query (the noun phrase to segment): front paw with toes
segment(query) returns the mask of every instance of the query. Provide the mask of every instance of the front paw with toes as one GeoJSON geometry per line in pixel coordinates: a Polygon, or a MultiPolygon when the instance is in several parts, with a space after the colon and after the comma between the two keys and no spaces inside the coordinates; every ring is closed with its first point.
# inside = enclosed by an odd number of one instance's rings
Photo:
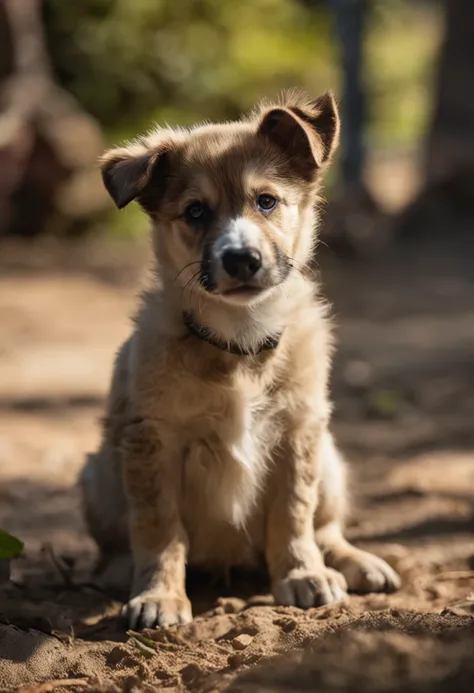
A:
{"type": "Polygon", "coordinates": [[[354,553],[344,558],[337,562],[337,569],[341,571],[345,577],[350,591],[362,594],[374,592],[383,592],[390,593],[399,589],[401,585],[400,577],[384,560],[368,552],[360,550],[355,550],[354,553]]]}
{"type": "Polygon", "coordinates": [[[293,569],[286,577],[275,582],[273,588],[274,597],[277,604],[285,606],[295,606],[305,609],[330,604],[345,599],[347,586],[343,575],[335,570],[325,568],[320,572],[313,572],[302,569],[293,569]]]}
{"type": "Polygon", "coordinates": [[[147,628],[167,627],[189,623],[192,619],[192,611],[190,601],[186,596],[168,595],[163,596],[152,592],[147,593],[145,592],[131,599],[124,607],[122,611],[122,616],[127,620],[129,628],[133,630],[140,630],[147,628]]]}

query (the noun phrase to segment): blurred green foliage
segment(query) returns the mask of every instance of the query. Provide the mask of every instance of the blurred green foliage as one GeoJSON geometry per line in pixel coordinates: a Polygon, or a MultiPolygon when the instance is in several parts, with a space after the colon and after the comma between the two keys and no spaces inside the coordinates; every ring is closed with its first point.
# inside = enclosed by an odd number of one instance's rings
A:
{"type": "Polygon", "coordinates": [[[107,127],[124,131],[145,126],[154,118],[172,123],[189,124],[200,119],[232,118],[250,107],[264,95],[271,95],[286,87],[303,84],[316,93],[333,84],[337,77],[328,16],[322,9],[308,9],[294,0],[124,0],[83,0],[77,3],[68,3],[63,0],[46,0],[46,15],[54,64],[61,81],[107,127]]]}
{"type": "MultiPolygon", "coordinates": [[[[147,127],[152,120],[186,125],[202,119],[223,119],[236,117],[264,96],[270,96],[287,87],[300,86],[316,94],[329,87],[339,89],[338,48],[332,34],[331,17],[326,2],[295,0],[84,0],[76,3],[62,0],[45,0],[46,27],[54,66],[60,80],[105,127],[113,140],[147,127]]],[[[373,133],[380,139],[398,133],[398,139],[410,139],[420,131],[427,106],[431,70],[439,29],[435,13],[406,0],[371,0],[371,18],[367,40],[367,86],[372,98],[373,133]]]]}
{"type": "Polygon", "coordinates": [[[367,68],[366,81],[370,99],[370,117],[369,129],[370,143],[385,148],[413,146],[421,141],[428,126],[432,106],[437,56],[443,32],[441,5],[398,0],[389,1],[378,0],[376,13],[368,31],[366,46],[366,56],[367,68]]]}
{"type": "MultiPolygon", "coordinates": [[[[249,109],[264,96],[272,96],[285,88],[299,86],[316,95],[329,87],[339,91],[338,47],[332,32],[332,19],[327,3],[316,0],[83,0],[76,2],[61,0],[43,0],[49,44],[55,71],[60,81],[104,127],[108,143],[115,144],[149,127],[152,122],[187,125],[205,119],[230,119],[249,109]]],[[[425,128],[430,105],[433,62],[440,35],[439,11],[427,4],[408,0],[370,0],[371,17],[366,43],[366,81],[370,102],[370,120],[368,134],[371,143],[389,147],[410,144],[419,139],[425,128]]],[[[137,223],[137,211],[127,211],[116,225],[116,232],[125,233],[137,223]]]]}
{"type": "Polygon", "coordinates": [[[9,560],[18,557],[21,553],[23,549],[23,544],[21,541],[4,530],[0,529],[0,560],[9,560]]]}

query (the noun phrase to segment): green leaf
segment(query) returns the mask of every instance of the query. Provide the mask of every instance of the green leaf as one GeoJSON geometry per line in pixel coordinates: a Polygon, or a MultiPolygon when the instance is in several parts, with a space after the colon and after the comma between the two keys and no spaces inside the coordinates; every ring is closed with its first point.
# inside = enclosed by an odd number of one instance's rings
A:
{"type": "Polygon", "coordinates": [[[376,390],[370,393],[368,399],[368,409],[370,414],[383,418],[395,418],[400,412],[403,406],[404,402],[402,393],[394,390],[382,389],[380,390],[376,390]]]}
{"type": "Polygon", "coordinates": [[[156,651],[157,651],[157,646],[155,642],[149,638],[138,632],[132,630],[128,630],[126,635],[128,635],[141,643],[147,647],[156,651]]]}
{"type": "Polygon", "coordinates": [[[138,650],[146,659],[150,659],[155,656],[155,654],[157,651],[156,643],[150,639],[137,632],[129,630],[127,634],[130,638],[130,644],[138,650]]]}
{"type": "Polygon", "coordinates": [[[21,553],[23,549],[23,544],[20,540],[1,529],[0,530],[0,559],[10,559],[18,557],[21,553]]]}

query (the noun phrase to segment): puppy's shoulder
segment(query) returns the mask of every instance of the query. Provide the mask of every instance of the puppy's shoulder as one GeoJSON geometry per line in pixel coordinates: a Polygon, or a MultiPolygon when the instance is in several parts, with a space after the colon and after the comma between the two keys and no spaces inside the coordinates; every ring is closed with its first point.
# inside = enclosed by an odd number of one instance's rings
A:
{"type": "Polygon", "coordinates": [[[132,372],[146,378],[148,374],[161,369],[164,365],[171,347],[177,329],[170,317],[160,288],[152,288],[141,292],[139,307],[133,319],[134,327],[130,348],[130,360],[132,372]]]}
{"type": "Polygon", "coordinates": [[[169,318],[162,290],[159,287],[155,288],[149,288],[142,291],[139,297],[139,305],[137,311],[133,317],[134,329],[134,342],[142,348],[150,348],[154,350],[164,347],[166,342],[170,337],[170,329],[169,318]]]}
{"type": "Polygon", "coordinates": [[[307,390],[311,391],[318,390],[321,397],[325,396],[333,349],[333,338],[332,323],[329,304],[320,296],[317,286],[311,285],[306,287],[306,292],[302,292],[301,298],[288,326],[286,339],[285,358],[286,363],[285,374],[287,389],[303,393],[307,390]]]}
{"type": "Polygon", "coordinates": [[[330,356],[333,342],[333,332],[331,310],[329,303],[322,297],[319,285],[312,281],[306,280],[300,288],[296,310],[292,312],[289,328],[290,338],[292,349],[298,351],[298,347],[316,349],[318,353],[326,350],[330,356]]]}

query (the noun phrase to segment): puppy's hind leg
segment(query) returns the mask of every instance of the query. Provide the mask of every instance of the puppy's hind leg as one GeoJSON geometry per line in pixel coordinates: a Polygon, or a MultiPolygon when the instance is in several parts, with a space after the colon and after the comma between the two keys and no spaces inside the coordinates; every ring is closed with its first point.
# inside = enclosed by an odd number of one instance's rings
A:
{"type": "Polygon", "coordinates": [[[321,491],[321,500],[315,515],[315,534],[316,542],[323,553],[326,565],[342,573],[346,580],[349,590],[357,593],[386,592],[396,591],[400,586],[400,578],[392,568],[382,559],[370,553],[357,548],[350,544],[343,535],[343,527],[347,495],[344,463],[331,436],[328,432],[323,448],[321,491]]]}
{"type": "Polygon", "coordinates": [[[97,581],[104,589],[116,592],[128,591],[131,582],[132,570],[132,560],[129,545],[127,519],[127,503],[122,481],[120,456],[118,452],[105,444],[96,454],[89,455],[79,478],[82,495],[83,512],[90,533],[98,545],[100,555],[96,570],[97,581]]]}

